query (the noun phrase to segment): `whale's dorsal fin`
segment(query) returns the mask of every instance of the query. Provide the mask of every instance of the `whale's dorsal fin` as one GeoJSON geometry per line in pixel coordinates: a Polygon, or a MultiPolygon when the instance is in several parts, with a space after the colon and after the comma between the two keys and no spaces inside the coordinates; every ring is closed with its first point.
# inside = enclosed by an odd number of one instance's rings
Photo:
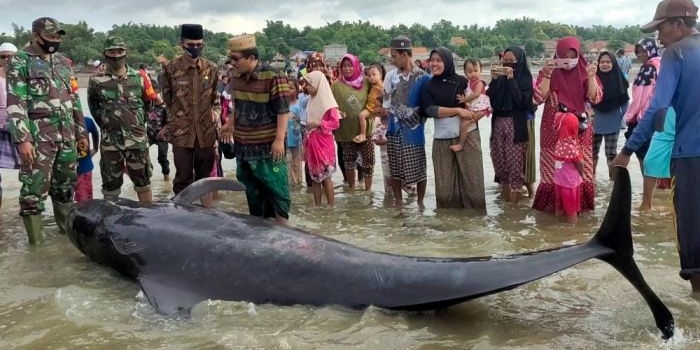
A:
{"type": "Polygon", "coordinates": [[[172,200],[176,202],[185,203],[192,203],[197,200],[202,196],[211,192],[220,190],[235,191],[245,191],[245,186],[239,182],[235,180],[223,178],[204,178],[192,183],[175,196],[172,200]]]}
{"type": "Polygon", "coordinates": [[[167,315],[189,318],[191,310],[196,304],[208,298],[201,296],[196,292],[190,290],[181,285],[170,276],[160,275],[140,275],[137,279],[145,295],[150,303],[160,312],[167,315]]]}

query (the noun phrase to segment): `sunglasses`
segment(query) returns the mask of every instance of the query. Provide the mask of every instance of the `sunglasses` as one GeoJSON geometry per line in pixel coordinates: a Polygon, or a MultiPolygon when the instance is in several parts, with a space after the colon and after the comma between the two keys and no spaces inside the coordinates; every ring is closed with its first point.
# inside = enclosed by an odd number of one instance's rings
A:
{"type": "Polygon", "coordinates": [[[230,57],[229,58],[234,61],[238,62],[240,60],[244,58],[245,57],[241,56],[232,54],[228,56],[230,57]]]}
{"type": "Polygon", "coordinates": [[[12,55],[0,55],[0,59],[10,59],[14,56],[12,55]]]}

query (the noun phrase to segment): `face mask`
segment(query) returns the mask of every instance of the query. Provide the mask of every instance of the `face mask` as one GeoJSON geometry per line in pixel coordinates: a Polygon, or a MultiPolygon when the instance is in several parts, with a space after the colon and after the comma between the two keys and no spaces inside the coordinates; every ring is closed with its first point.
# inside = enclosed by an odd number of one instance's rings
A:
{"type": "Polygon", "coordinates": [[[202,49],[201,47],[184,47],[184,49],[188,54],[191,58],[195,59],[199,57],[201,53],[202,49]]]}
{"type": "Polygon", "coordinates": [[[556,66],[556,68],[560,68],[566,70],[572,70],[577,66],[578,62],[578,58],[567,58],[563,59],[554,59],[556,66]]]}
{"type": "Polygon", "coordinates": [[[40,36],[42,43],[39,43],[39,44],[41,48],[45,53],[52,54],[57,52],[60,46],[61,42],[59,41],[51,41],[44,38],[40,36]]]}
{"type": "Polygon", "coordinates": [[[125,64],[126,59],[126,55],[118,57],[111,57],[105,56],[105,60],[112,70],[116,70],[123,67],[125,64]]]}

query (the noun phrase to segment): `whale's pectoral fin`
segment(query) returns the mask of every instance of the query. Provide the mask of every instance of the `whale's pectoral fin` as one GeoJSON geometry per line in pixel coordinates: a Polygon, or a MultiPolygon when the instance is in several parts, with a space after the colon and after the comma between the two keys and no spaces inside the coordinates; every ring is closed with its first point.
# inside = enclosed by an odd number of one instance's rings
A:
{"type": "Polygon", "coordinates": [[[166,276],[147,275],[137,277],[140,285],[150,304],[160,312],[172,316],[189,317],[191,309],[200,302],[208,299],[186,288],[176,281],[166,276]]]}
{"type": "Polygon", "coordinates": [[[187,203],[192,203],[204,195],[218,190],[227,191],[245,191],[245,186],[239,182],[235,180],[223,178],[203,178],[189,185],[175,196],[172,200],[176,202],[187,203]]]}

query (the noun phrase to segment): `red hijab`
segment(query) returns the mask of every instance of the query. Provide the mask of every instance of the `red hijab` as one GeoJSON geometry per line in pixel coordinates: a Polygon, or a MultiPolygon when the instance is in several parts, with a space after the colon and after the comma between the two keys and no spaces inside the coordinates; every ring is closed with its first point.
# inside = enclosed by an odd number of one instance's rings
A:
{"type": "Polygon", "coordinates": [[[576,115],[585,112],[585,96],[586,90],[585,85],[587,82],[587,62],[581,54],[580,43],[578,39],[574,37],[566,37],[561,39],[557,42],[555,58],[565,58],[568,51],[573,49],[578,55],[578,64],[573,70],[555,69],[552,73],[551,80],[550,91],[556,91],[558,102],[566,106],[568,110],[576,115]]]}

